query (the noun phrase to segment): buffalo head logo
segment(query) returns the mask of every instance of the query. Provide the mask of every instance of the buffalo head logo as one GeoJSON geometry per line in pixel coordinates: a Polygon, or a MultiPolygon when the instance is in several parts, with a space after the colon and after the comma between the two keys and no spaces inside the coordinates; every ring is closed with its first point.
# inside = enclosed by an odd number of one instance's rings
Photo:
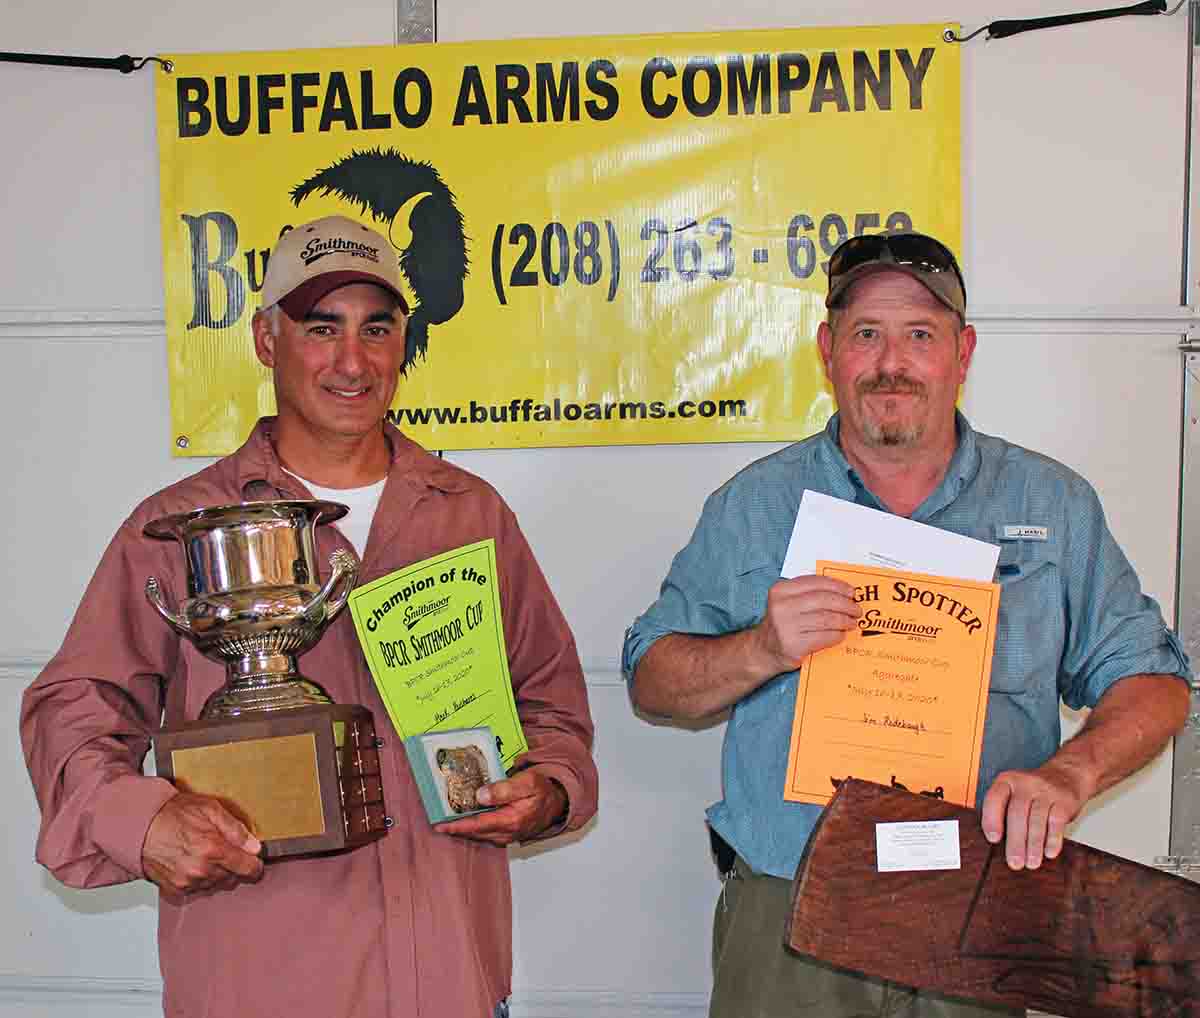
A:
{"type": "Polygon", "coordinates": [[[454,195],[431,163],[411,160],[393,148],[356,151],[311,176],[289,193],[296,207],[311,194],[334,195],[356,206],[360,213],[369,213],[376,222],[386,223],[388,235],[398,252],[400,269],[412,289],[416,304],[408,323],[402,372],[406,373],[418,356],[426,357],[430,326],[447,322],[464,306],[464,281],[468,273],[467,241],[463,217],[457,208],[454,195]]]}

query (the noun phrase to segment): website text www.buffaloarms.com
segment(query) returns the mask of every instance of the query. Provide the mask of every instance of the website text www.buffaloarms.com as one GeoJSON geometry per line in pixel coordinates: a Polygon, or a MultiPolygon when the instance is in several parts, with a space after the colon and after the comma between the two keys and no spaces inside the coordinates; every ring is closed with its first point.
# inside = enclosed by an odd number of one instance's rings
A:
{"type": "Polygon", "coordinates": [[[498,404],[484,404],[473,400],[466,406],[401,407],[388,411],[386,419],[402,428],[406,425],[451,424],[516,423],[555,421],[623,421],[741,417],[747,416],[747,401],[743,399],[719,399],[685,400],[674,403],[664,401],[574,402],[555,399],[543,402],[528,397],[498,404]]]}

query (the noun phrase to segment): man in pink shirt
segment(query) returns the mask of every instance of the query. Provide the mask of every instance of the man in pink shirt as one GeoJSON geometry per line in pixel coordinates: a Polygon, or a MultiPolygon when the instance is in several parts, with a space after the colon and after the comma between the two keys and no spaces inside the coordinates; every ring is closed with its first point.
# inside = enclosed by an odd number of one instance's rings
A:
{"type": "MultiPolygon", "coordinates": [[[[511,986],[511,903],[506,845],[580,828],[596,812],[597,784],[586,690],[573,638],[511,511],[489,484],[422,449],[384,421],[403,365],[407,311],[395,251],[380,234],[344,217],[325,217],[285,233],[272,253],[253,327],[256,353],[273,374],[278,416],[262,419],[239,451],[142,502],[118,531],[96,571],[61,648],[24,695],[20,724],[26,759],[43,814],[36,858],[67,885],[86,888],[146,877],[160,887],[159,947],[167,1018],[226,1018],[240,1014],[370,1018],[422,1015],[477,1018],[504,1013],[511,986]],[[342,490],[361,516],[360,585],[445,551],[494,538],[504,631],[517,708],[530,748],[507,779],[481,789],[478,797],[497,809],[432,828],[361,651],[348,612],[338,617],[303,663],[338,703],[364,703],[376,717],[387,808],[394,824],[386,836],[357,850],[262,864],[259,841],[214,799],[179,791],[163,779],[143,775],[142,764],[155,728],[194,720],[207,697],[224,683],[224,670],[165,625],[143,595],[146,578],[155,575],[177,602],[187,595],[184,562],[176,544],[143,537],[144,523],[167,514],[242,501],[313,497],[312,488],[342,490]]],[[[318,561],[351,544],[336,526],[317,528],[318,561]]]]}

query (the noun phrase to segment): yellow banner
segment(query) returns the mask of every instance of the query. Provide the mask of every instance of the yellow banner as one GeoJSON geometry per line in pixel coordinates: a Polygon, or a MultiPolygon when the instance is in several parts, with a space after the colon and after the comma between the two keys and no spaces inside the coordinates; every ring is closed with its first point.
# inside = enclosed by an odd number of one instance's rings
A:
{"type": "Polygon", "coordinates": [[[175,70],[157,76],[165,294],[174,450],[188,456],[231,452],[274,404],[269,375],[254,358],[249,326],[273,241],[292,225],[331,213],[352,215],[390,235],[411,290],[415,357],[401,381],[392,413],[400,428],[430,449],[797,439],[821,426],[832,410],[815,349],[830,251],[847,236],[913,226],[960,247],[960,50],[942,39],[943,24],[514,41],[236,54],[170,55],[175,70]]]}

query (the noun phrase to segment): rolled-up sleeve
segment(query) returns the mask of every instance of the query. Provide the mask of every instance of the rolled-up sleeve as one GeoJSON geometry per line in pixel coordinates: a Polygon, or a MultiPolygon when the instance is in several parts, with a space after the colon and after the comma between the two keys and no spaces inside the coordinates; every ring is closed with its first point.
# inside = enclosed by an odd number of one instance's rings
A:
{"type": "Polygon", "coordinates": [[[1060,670],[1060,695],[1072,709],[1095,705],[1106,690],[1119,679],[1136,674],[1167,674],[1190,680],[1190,664],[1175,634],[1166,626],[1158,602],[1143,593],[1138,577],[1108,528],[1096,492],[1081,480],[1064,552],[1068,629],[1060,670]]]}
{"type": "Polygon", "coordinates": [[[164,677],[170,674],[178,651],[178,640],[147,602],[142,590],[147,577],[163,565],[133,522],[128,520],[111,542],[84,595],[60,650],[25,692],[21,705],[20,731],[26,762],[42,814],[35,857],[63,883],[78,887],[100,886],[142,877],[141,850],[150,821],[176,790],[165,780],[144,776],[141,767],[162,714],[164,677]]]}

